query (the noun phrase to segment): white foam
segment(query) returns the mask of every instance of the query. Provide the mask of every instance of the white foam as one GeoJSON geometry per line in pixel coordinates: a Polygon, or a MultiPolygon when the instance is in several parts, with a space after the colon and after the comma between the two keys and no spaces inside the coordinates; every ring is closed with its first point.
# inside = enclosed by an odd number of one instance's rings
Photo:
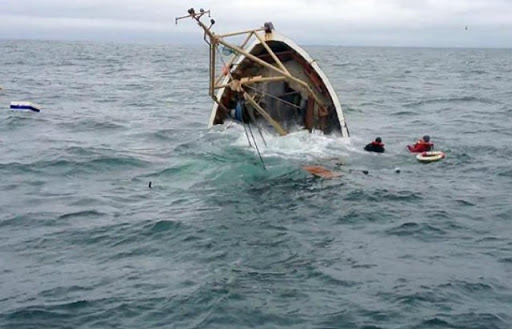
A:
{"type": "MultiPolygon", "coordinates": [[[[259,148],[260,152],[263,157],[277,157],[289,159],[293,159],[313,161],[318,159],[333,158],[338,158],[346,155],[355,148],[351,145],[350,139],[332,135],[325,135],[320,131],[315,131],[311,134],[306,130],[292,132],[285,136],[279,136],[273,133],[262,131],[264,142],[261,137],[256,127],[252,126],[252,132],[259,148]]],[[[223,130],[216,130],[219,132],[229,134],[235,137],[233,145],[238,147],[249,148],[247,138],[242,125],[237,123],[228,123],[223,130]]],[[[252,145],[253,141],[249,129],[247,129],[252,145]]],[[[256,151],[254,147],[249,149],[256,151]]]]}

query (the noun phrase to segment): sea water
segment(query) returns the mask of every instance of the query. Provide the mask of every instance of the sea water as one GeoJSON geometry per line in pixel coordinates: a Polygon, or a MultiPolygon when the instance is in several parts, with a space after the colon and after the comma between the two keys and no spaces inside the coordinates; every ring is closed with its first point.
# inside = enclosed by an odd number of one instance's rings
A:
{"type": "Polygon", "coordinates": [[[281,138],[269,132],[254,133],[266,171],[254,146],[250,148],[243,127],[235,123],[206,129],[212,103],[208,96],[207,46],[139,45],[33,41],[0,41],[0,176],[0,328],[475,328],[512,328],[512,51],[495,49],[454,49],[305,47],[326,72],[341,101],[351,134],[350,140],[299,131],[281,138]],[[437,149],[446,153],[445,160],[421,165],[405,147],[427,133],[437,149]],[[343,175],[336,180],[313,179],[301,166],[320,164],[343,175]],[[8,110],[11,100],[33,101],[41,105],[41,113],[16,113],[8,110]],[[385,144],[386,154],[368,154],[362,147],[379,135],[385,144]]]}

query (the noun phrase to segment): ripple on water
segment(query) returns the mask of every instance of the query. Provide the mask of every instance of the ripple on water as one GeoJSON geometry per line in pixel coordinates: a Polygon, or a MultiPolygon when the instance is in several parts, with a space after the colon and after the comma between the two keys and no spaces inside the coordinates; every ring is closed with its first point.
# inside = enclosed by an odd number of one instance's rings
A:
{"type": "Polygon", "coordinates": [[[486,329],[490,328],[495,329],[503,329],[507,328],[507,321],[509,320],[499,315],[491,313],[484,313],[470,312],[468,313],[463,313],[454,315],[441,313],[432,318],[424,320],[413,328],[420,328],[425,329],[432,328],[436,326],[443,328],[477,329],[486,329]]]}

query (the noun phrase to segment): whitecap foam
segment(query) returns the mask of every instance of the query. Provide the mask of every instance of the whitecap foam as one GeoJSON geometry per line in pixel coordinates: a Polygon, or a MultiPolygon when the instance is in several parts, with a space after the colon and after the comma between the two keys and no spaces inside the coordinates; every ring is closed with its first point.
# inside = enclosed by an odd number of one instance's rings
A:
{"type": "MultiPolygon", "coordinates": [[[[315,160],[329,158],[337,158],[347,156],[349,152],[355,149],[351,144],[350,139],[332,135],[326,135],[319,131],[314,131],[312,134],[305,130],[291,132],[285,136],[278,136],[274,133],[262,130],[262,138],[256,127],[252,126],[252,135],[253,135],[260,152],[263,157],[276,157],[289,159],[308,160],[315,160]]],[[[217,133],[232,135],[234,138],[232,145],[238,147],[245,148],[249,148],[246,134],[242,125],[237,123],[229,123],[222,129],[215,129],[217,133]]],[[[254,144],[250,131],[247,126],[247,133],[249,136],[251,144],[254,144]]],[[[254,147],[250,148],[256,152],[254,147]]]]}

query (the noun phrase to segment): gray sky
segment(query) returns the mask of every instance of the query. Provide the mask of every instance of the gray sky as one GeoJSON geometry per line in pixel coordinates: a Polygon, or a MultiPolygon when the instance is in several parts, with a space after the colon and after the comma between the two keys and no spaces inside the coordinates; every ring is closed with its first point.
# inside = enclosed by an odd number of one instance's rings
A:
{"type": "Polygon", "coordinates": [[[201,43],[203,34],[192,21],[182,21],[178,26],[174,25],[174,17],[184,15],[189,7],[211,9],[216,22],[215,31],[222,32],[259,27],[266,21],[272,21],[276,29],[302,44],[333,45],[474,47],[512,47],[512,0],[292,0],[222,1],[206,0],[200,1],[156,0],[0,0],[0,38],[15,39],[47,39],[145,42],[184,43],[201,43]]]}

